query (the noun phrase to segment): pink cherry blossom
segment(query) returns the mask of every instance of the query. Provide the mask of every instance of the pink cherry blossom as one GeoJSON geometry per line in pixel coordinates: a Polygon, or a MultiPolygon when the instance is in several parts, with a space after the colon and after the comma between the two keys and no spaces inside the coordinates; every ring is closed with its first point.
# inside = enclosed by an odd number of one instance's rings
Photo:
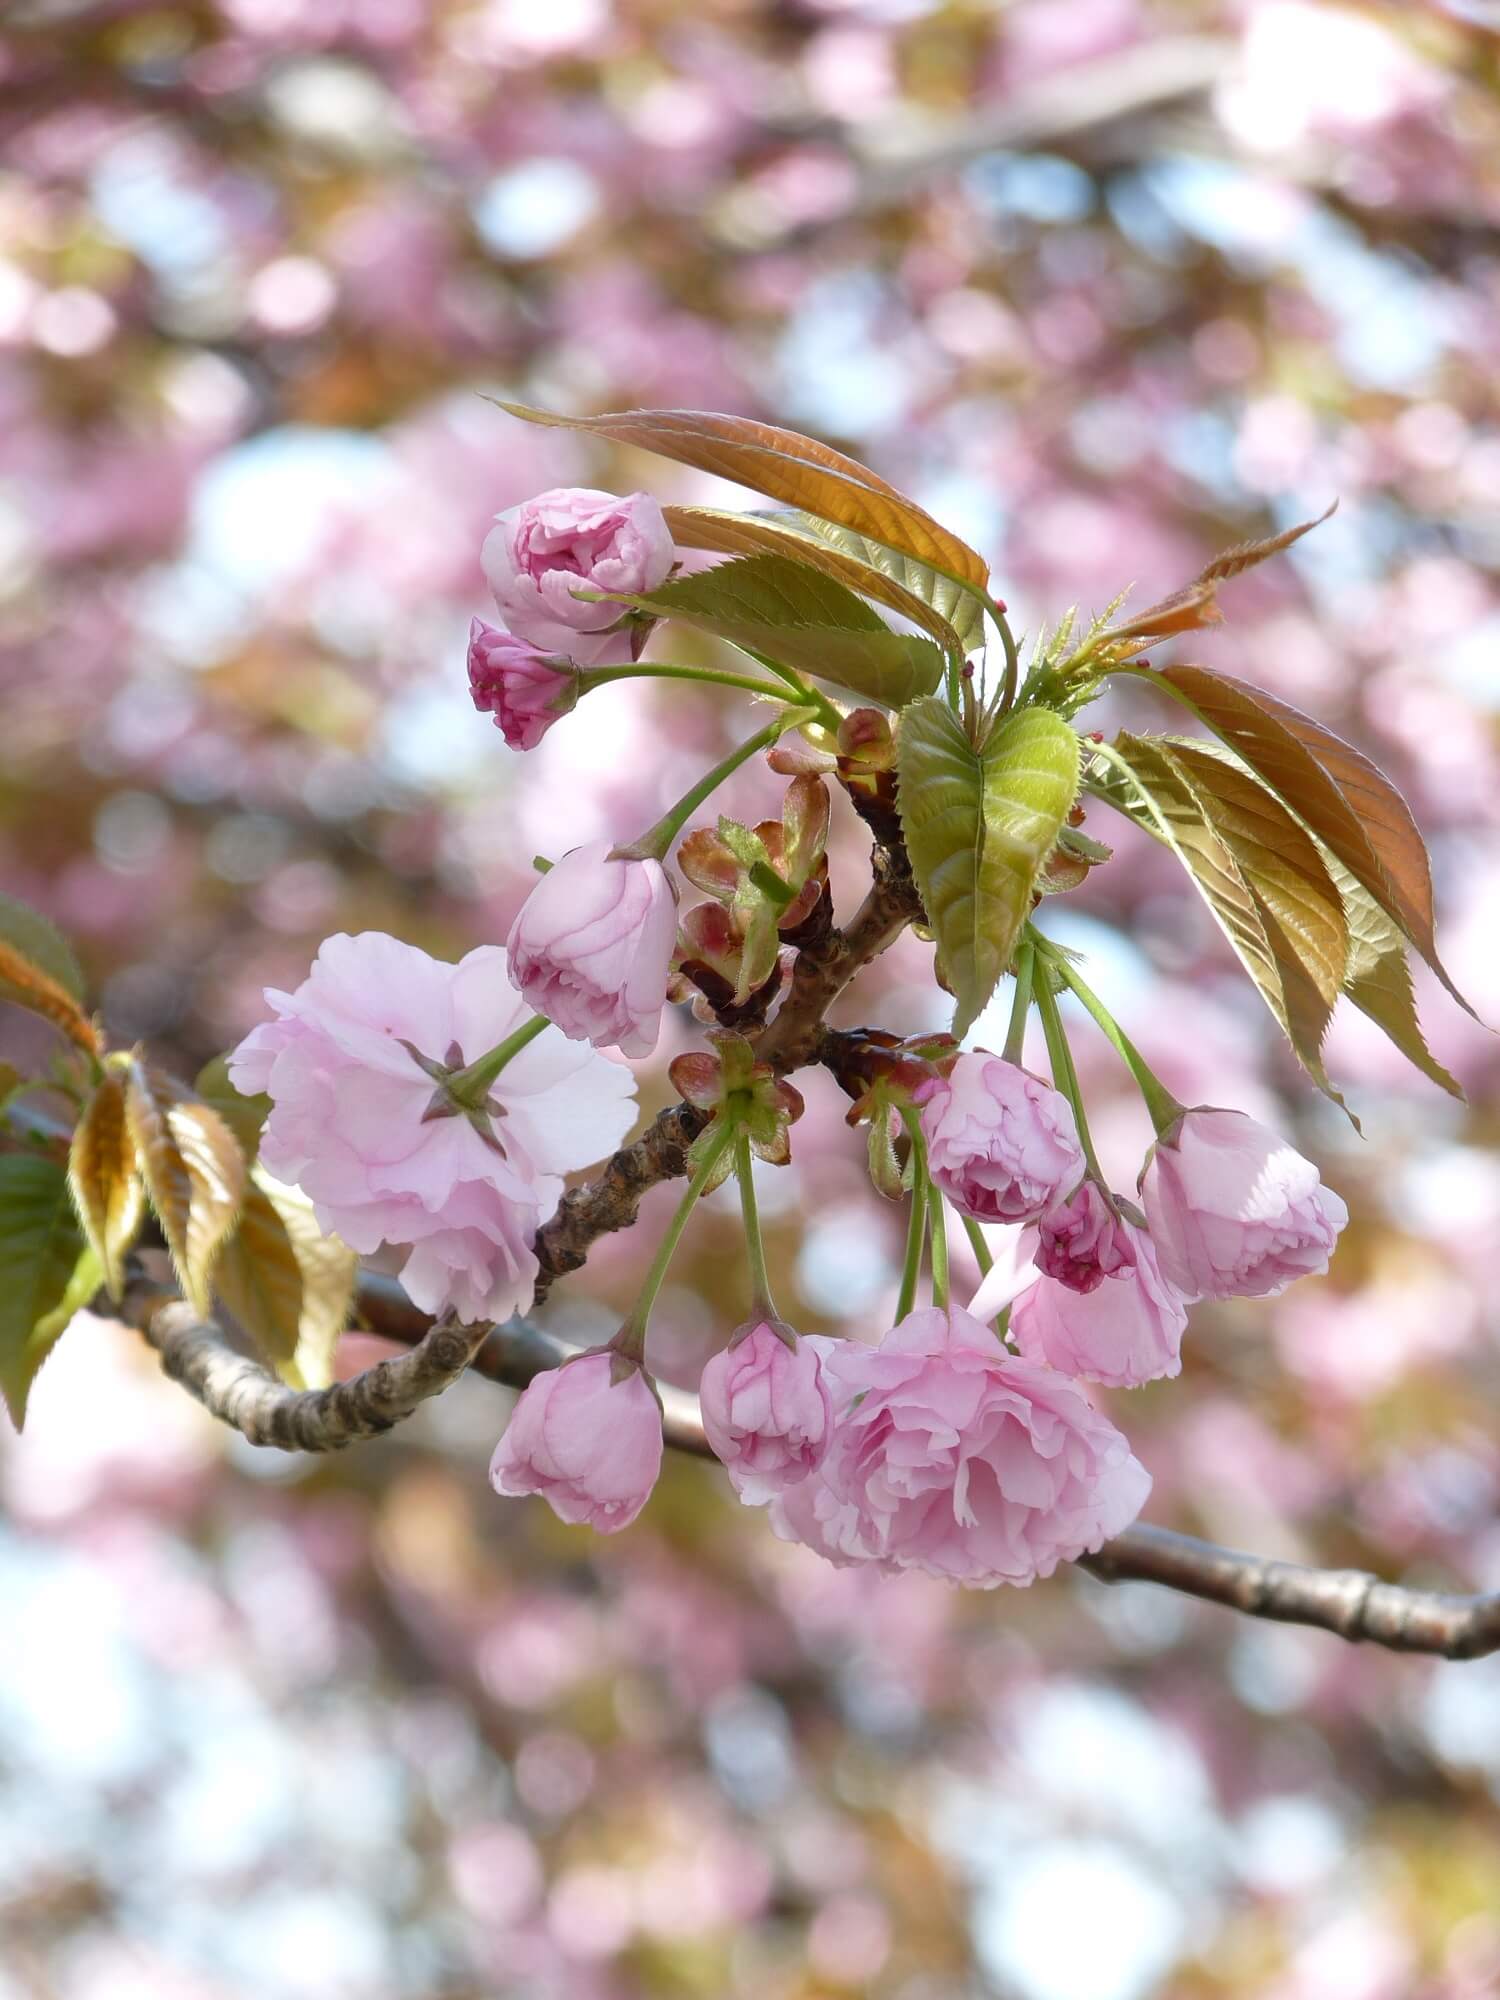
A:
{"type": "Polygon", "coordinates": [[[1131,1387],[1180,1373],[1180,1343],[1188,1321],[1182,1298],[1162,1276],[1150,1236],[1127,1221],[1117,1218],[1111,1236],[1112,1265],[1106,1272],[1095,1266],[1096,1280],[1087,1290],[1070,1286],[1054,1276],[1043,1275],[1017,1298],[1009,1325],[1013,1337],[1023,1356],[1070,1376],[1117,1387],[1131,1387]]]}
{"type": "Polygon", "coordinates": [[[1244,1113],[1201,1106],[1187,1112],[1154,1147],[1141,1181],[1143,1203],[1164,1276],[1186,1299],[1276,1295],[1303,1275],[1324,1271],[1349,1212],[1340,1197],[1322,1185],[1317,1168],[1279,1136],[1244,1113]]]}
{"type": "Polygon", "coordinates": [[[776,1322],[765,1319],[738,1328],[725,1348],[711,1357],[703,1371],[698,1396],[707,1439],[724,1466],[742,1502],[762,1505],[780,1491],[807,1478],[823,1457],[831,1424],[831,1403],[817,1350],[805,1340],[787,1339],[776,1322]]]}
{"type": "Polygon", "coordinates": [[[433,1312],[451,1308],[465,1318],[505,1318],[528,1305],[537,1269],[530,1238],[559,1202],[565,1173],[594,1162],[619,1144],[634,1117],[633,1080],[627,1069],[544,1031],[506,1064],[478,1122],[461,1115],[434,1116],[435,1065],[453,1069],[476,1059],[524,1024],[528,1011],[511,986],[504,950],[481,946],[454,966],[379,932],[325,939],[306,980],[293,993],[266,992],[276,1018],[251,1031],[229,1060],[236,1088],[272,1097],[260,1155],[269,1173],[304,1188],[322,1225],[365,1254],[385,1243],[412,1247],[402,1278],[415,1302],[433,1312]]]}
{"type": "Polygon", "coordinates": [[[517,915],[508,938],[511,977],[529,1005],[552,1021],[570,1039],[617,1047],[633,1058],[649,1054],[656,1046],[677,930],[676,896],[662,866],[654,859],[614,858],[606,838],[572,850],[542,877],[517,915]]]}
{"type": "Polygon", "coordinates": [[[1015,1064],[979,1050],[961,1055],[949,1074],[922,1084],[917,1090],[933,1179],[961,1212],[986,1222],[1031,1222],[1081,1178],[1085,1166],[1072,1109],[1063,1096],[1015,1064]]]}
{"type": "Polygon", "coordinates": [[[1134,1261],[1124,1234],[1127,1226],[1094,1180],[1086,1178],[1070,1197],[1047,1208],[1039,1222],[1035,1261],[1042,1274],[1082,1294],[1093,1290],[1107,1276],[1129,1266],[1134,1261]]]}
{"type": "Polygon", "coordinates": [[[471,696],[478,711],[491,713],[509,748],[520,751],[530,750],[540,742],[552,724],[576,705],[578,676],[569,663],[546,653],[496,626],[476,617],[472,620],[467,660],[471,696]]]}
{"type": "Polygon", "coordinates": [[[521,1395],[491,1460],[490,1480],[497,1493],[512,1498],[540,1494],[562,1520],[610,1534],[628,1526],[641,1511],[659,1475],[663,1448],[661,1408],[642,1368],[607,1349],[597,1349],[536,1377],[521,1395]]]}
{"type": "Polygon", "coordinates": [[[1122,1436],[1071,1380],[1004,1351],[989,1328],[958,1307],[908,1314],[874,1350],[843,1341],[825,1359],[835,1410],[834,1432],[823,1464],[804,1486],[772,1503],[770,1524],[785,1539],[803,1540],[836,1562],[871,1562],[889,1570],[916,1569],[975,1588],[1033,1581],[1116,1535],[1137,1516],[1151,1481],[1122,1436]]]}
{"type": "Polygon", "coordinates": [[[608,631],[628,612],[626,605],[574,595],[575,591],[637,593],[650,592],[668,576],[674,557],[673,544],[658,502],[644,492],[621,497],[588,488],[556,488],[500,515],[480,551],[482,567],[509,630],[544,650],[563,654],[584,665],[629,658],[629,637],[608,631]]]}

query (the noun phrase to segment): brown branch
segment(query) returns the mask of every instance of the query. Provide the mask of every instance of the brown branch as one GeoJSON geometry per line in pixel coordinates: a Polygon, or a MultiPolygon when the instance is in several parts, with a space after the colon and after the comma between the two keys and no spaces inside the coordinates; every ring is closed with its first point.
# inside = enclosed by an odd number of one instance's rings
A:
{"type": "MultiPolygon", "coordinates": [[[[332,1450],[388,1430],[469,1369],[517,1390],[579,1350],[523,1320],[495,1328],[434,1324],[408,1301],[395,1280],[370,1274],[360,1279],[358,1315],[369,1331],[410,1346],[411,1351],[324,1391],[293,1391],[234,1349],[220,1329],[152,1282],[133,1282],[118,1316],[139,1328],[162,1356],[164,1372],[183,1385],[214,1416],[256,1444],[312,1451],[332,1450]]],[[[1465,1660],[1500,1651],[1500,1595],[1459,1595],[1388,1584],[1365,1572],[1316,1568],[1253,1556],[1158,1527],[1138,1524],[1077,1565],[1105,1583],[1148,1582],[1261,1619],[1298,1624],[1393,1650],[1465,1660]]],[[[695,1396],[661,1384],[666,1444],[691,1455],[712,1459],[695,1396]]]]}
{"type": "MultiPolygon", "coordinates": [[[[827,1009],[862,968],[894,942],[906,925],[923,912],[903,847],[877,846],[872,854],[873,884],[846,931],[831,927],[798,951],[788,992],[770,1025],[751,1037],[759,1057],[782,1075],[819,1059],[827,1009]]],[[[687,1149],[706,1123],[706,1115],[683,1102],[661,1112],[638,1140],[616,1152],[592,1181],[566,1194],[553,1217],[537,1233],[533,1243],[540,1267],[534,1304],[543,1304],[557,1278],[581,1268],[594,1241],[634,1223],[643,1194],[652,1186],[685,1173],[687,1149]]]]}
{"type": "Polygon", "coordinates": [[[1138,1524],[1080,1565],[1105,1582],[1145,1581],[1226,1606],[1249,1616],[1308,1626],[1394,1650],[1437,1655],[1458,1661],[1500,1651],[1500,1593],[1466,1595],[1411,1588],[1382,1581],[1366,1571],[1325,1569],[1249,1555],[1158,1527],[1138,1524]]]}
{"type": "MultiPolygon", "coordinates": [[[[428,1325],[407,1354],[384,1360],[348,1381],[315,1392],[292,1389],[232,1347],[216,1323],[200,1319],[189,1305],[151,1281],[136,1279],[128,1288],[118,1316],[138,1329],[161,1357],[163,1372],[183,1386],[212,1415],[255,1444],[311,1452],[333,1451],[388,1431],[464,1373],[491,1329],[444,1322],[428,1325]]],[[[100,1300],[98,1310],[114,1310],[100,1300]]]]}

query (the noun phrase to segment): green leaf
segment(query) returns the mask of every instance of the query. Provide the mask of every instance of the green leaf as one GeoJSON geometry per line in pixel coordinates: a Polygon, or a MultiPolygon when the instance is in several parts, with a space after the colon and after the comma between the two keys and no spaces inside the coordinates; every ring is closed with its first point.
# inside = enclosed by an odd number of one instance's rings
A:
{"type": "Polygon", "coordinates": [[[765,554],[740,558],[670,582],[651,592],[621,600],[659,617],[679,619],[790,668],[833,682],[891,708],[936,688],[943,675],[943,655],[929,639],[893,632],[863,599],[832,578],[787,555],[765,554]]]}
{"type": "Polygon", "coordinates": [[[1343,1102],[1326,1077],[1319,1052],[1341,985],[1349,945],[1341,901],[1315,846],[1275,796],[1238,768],[1189,744],[1122,733],[1114,747],[1130,772],[1102,789],[1110,801],[1171,846],[1309,1075],[1336,1101],[1343,1102]]]}
{"type": "Polygon", "coordinates": [[[102,1277],[112,1298],[118,1302],[123,1288],[123,1258],[137,1238],[144,1210],[144,1191],[137,1168],[135,1145],[127,1121],[125,1080],[118,1068],[107,1068],[75,1127],[69,1151],[68,1180],[79,1218],[99,1261],[102,1277]]]}
{"type": "Polygon", "coordinates": [[[85,981],[70,943],[49,919],[26,904],[8,895],[0,894],[0,938],[11,945],[82,1007],[85,1000],[85,981]]]}
{"type": "Polygon", "coordinates": [[[989,573],[982,558],[902,493],[865,466],[802,434],[739,417],[705,412],[670,410],[627,411],[573,419],[509,402],[498,403],[508,413],[539,425],[585,431],[621,445],[647,450],[745,486],[914,557],[959,580],[983,586],[989,573]]]}
{"type": "Polygon", "coordinates": [[[802,561],[903,616],[929,634],[946,652],[965,653],[980,645],[983,633],[984,607],[978,596],[927,564],[848,529],[798,509],[739,513],[703,507],[668,506],[662,510],[676,544],[726,555],[794,552],[802,561]]]}
{"type": "Polygon", "coordinates": [[[1437,952],[1430,867],[1426,848],[1404,799],[1369,759],[1320,724],[1265,691],[1196,665],[1182,664],[1160,669],[1126,667],[1196,713],[1335,855],[1372,899],[1414,944],[1465,1011],[1474,1012],[1447,976],[1437,952]]]}
{"type": "Polygon", "coordinates": [[[962,1037],[985,1005],[1008,964],[1031,904],[1034,883],[1071,806],[1077,787],[1079,748],[1076,733],[1051,710],[1028,707],[1001,720],[977,752],[958,719],[938,698],[924,698],[901,712],[898,735],[898,803],[909,856],[937,946],[941,972],[957,1003],[952,1032],[962,1037]]]}
{"type": "Polygon", "coordinates": [[[246,1163],[235,1137],[219,1114],[207,1105],[188,1100],[170,1081],[148,1070],[138,1058],[131,1062],[127,1085],[127,1118],[146,1186],[163,1231],[184,1294],[199,1314],[206,1317],[211,1309],[210,1275],[216,1256],[237,1215],[247,1182],[246,1163]]]}
{"type": "Polygon", "coordinates": [[[205,1064],[195,1079],[192,1093],[215,1110],[234,1134],[247,1158],[253,1159],[258,1151],[263,1128],[272,1108],[272,1100],[265,1094],[245,1095],[237,1090],[228,1075],[227,1056],[218,1055],[205,1064]]]}
{"type": "Polygon", "coordinates": [[[36,1155],[0,1156],[0,1385],[16,1428],[23,1426],[29,1391],[39,1369],[75,1311],[92,1296],[100,1281],[97,1261],[92,1264],[70,1198],[66,1172],[59,1162],[36,1155]]]}

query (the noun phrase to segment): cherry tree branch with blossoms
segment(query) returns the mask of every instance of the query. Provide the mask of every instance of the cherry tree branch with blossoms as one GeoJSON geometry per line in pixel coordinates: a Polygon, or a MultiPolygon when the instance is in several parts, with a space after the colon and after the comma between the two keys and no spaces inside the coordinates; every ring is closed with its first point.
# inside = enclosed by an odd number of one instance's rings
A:
{"type": "Polygon", "coordinates": [[[328,937],[296,991],[266,993],[272,1016],[190,1088],[101,1039],[64,940],[20,905],[0,914],[0,992],[50,1021],[68,1047],[45,1078],[78,1112],[69,1137],[0,1158],[0,1244],[15,1299],[0,1377],[18,1423],[35,1373],[80,1306],[108,1297],[205,1408],[256,1443],[331,1450],[391,1428],[472,1366],[523,1389],[490,1467],[498,1494],[542,1496],[563,1520],[618,1533],[647,1505],[667,1443],[712,1455],[775,1532],[837,1566],[918,1571],[973,1588],[1032,1583],[1071,1563],[1394,1647],[1469,1655],[1500,1645],[1496,1605],[1239,1555],[1137,1523],[1152,1481],[1094,1395],[1177,1375],[1194,1302],[1271,1296],[1327,1266],[1348,1212],[1311,1162],[1239,1109],[1178,1104],[1033,912],[1111,858],[1083,825],[1085,795],[1117,811],[1173,852],[1315,1085],[1342,1106],[1320,1052],[1334,1003],[1347,996],[1434,1082],[1459,1090],[1428,1052],[1411,996],[1408,945],[1441,977],[1427,853],[1403,800],[1364,756],[1279,698],[1197,664],[1151,664],[1147,649],[1218,622],[1219,587],[1317,524],[1229,550],[1161,604],[1042,635],[1025,665],[979,554],[869,469],[797,433],[699,411],[635,411],[574,421],[516,407],[512,414],[654,451],[759,490],[783,512],[663,511],[649,495],[559,488],[499,517],[482,557],[504,626],[473,621],[470,692],[516,750],[531,750],[593,687],[633,675],[701,679],[752,694],[774,713],[635,838],[594,840],[546,863],[506,939],[447,965],[383,933],[328,937]],[[750,1163],[787,1164],[803,1103],[790,1075],[817,1064],[833,1074],[865,1134],[873,1190],[908,1207],[907,1250],[894,1324],[876,1341],[797,1334],[773,1301],[750,1163]],[[733,1174],[740,1190],[752,1311],[705,1366],[697,1400],[661,1391],[647,1364],[651,1312],[697,1201],[733,1174]],[[632,1226],[649,1187],[687,1184],[618,1332],[588,1351],[564,1351],[525,1319],[604,1234],[632,1226]],[[1157,1132],[1131,1197],[1102,1171],[1058,997],[1073,993],[1131,1073],[1157,1132]],[[828,1026],[828,1008],[912,924],[931,940],[953,1028],[912,1037],[828,1026]],[[1185,708],[1207,737],[1079,734],[1072,718],[1121,674],[1185,708]],[[691,1000],[709,1041],[669,1065],[680,1098],[634,1140],[634,1060],[653,1053],[668,1000],[691,1000]],[[832,780],[873,836],[870,890],[846,927],[834,923],[827,853],[832,780]],[[762,756],[788,781],[777,820],[689,824],[732,772],[762,756]],[[335,1385],[331,1358],[353,1299],[410,1351],[335,1385]],[[738,649],[755,674],[645,660],[652,631],[673,620],[738,649]],[[966,1231],[983,1276],[967,1306],[953,1295],[947,1211],[966,1231]],[[182,1297],[145,1278],[136,1257],[149,1203],[182,1297]],[[1012,1025],[999,1054],[966,1041],[1007,977],[1012,1025]],[[400,1312],[357,1266],[382,1247],[403,1252],[400,1312]],[[1050,1081],[1020,1061],[1031,1009],[1045,1031],[1050,1081]],[[679,553],[697,546],[730,559],[689,572],[679,553]],[[683,910],[670,860],[706,900],[683,910]],[[232,1319],[259,1362],[224,1338],[218,1315],[232,1319]]]}

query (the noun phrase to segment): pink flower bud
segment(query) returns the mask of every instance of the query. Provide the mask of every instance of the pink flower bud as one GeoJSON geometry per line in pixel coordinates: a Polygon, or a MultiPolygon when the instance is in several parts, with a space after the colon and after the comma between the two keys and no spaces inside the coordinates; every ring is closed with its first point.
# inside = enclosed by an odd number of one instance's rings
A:
{"type": "Polygon", "coordinates": [[[931,1080],[916,1089],[933,1177],[943,1192],[964,1213],[987,1222],[1032,1222],[1083,1174],[1085,1165],[1072,1110],[1065,1097],[1016,1065],[982,1051],[962,1055],[947,1076],[931,1080]]]}
{"type": "Polygon", "coordinates": [[[1235,1110],[1200,1107],[1188,1111],[1154,1147],[1142,1178],[1142,1198],[1163,1274],[1184,1297],[1270,1296],[1284,1291],[1297,1277],[1325,1270],[1348,1211],[1342,1199],[1321,1184],[1317,1168],[1268,1128],[1235,1110]]]}
{"type": "Polygon", "coordinates": [[[783,1489],[806,1479],[823,1457],[831,1424],[831,1405],[818,1354],[807,1342],[785,1337],[775,1322],[762,1319],[738,1328],[726,1348],[711,1357],[703,1371],[698,1395],[705,1432],[743,1502],[762,1505],[783,1489]]]}
{"type": "Polygon", "coordinates": [[[573,595],[578,590],[639,594],[651,591],[668,576],[675,551],[659,504],[644,492],[622,497],[593,489],[563,488],[551,490],[498,517],[482,548],[481,562],[501,613],[510,630],[545,651],[561,653],[584,665],[600,664],[610,655],[620,662],[629,658],[629,635],[608,632],[627,614],[627,606],[573,595]]]}
{"type": "Polygon", "coordinates": [[[509,1497],[540,1494],[564,1522],[589,1525],[601,1533],[613,1533],[629,1525],[640,1513],[659,1475],[663,1445],[660,1407],[642,1369],[608,1349],[597,1349],[536,1377],[521,1396],[491,1460],[490,1481],[497,1493],[509,1497]]]}
{"type": "Polygon", "coordinates": [[[1125,1235],[1126,1227],[1094,1180],[1086,1179],[1067,1200],[1055,1203],[1040,1218],[1035,1262],[1042,1273],[1079,1293],[1091,1292],[1108,1276],[1132,1264],[1133,1255],[1125,1235]]]}
{"type": "Polygon", "coordinates": [[[472,620],[467,660],[468,674],[473,704],[481,712],[490,712],[510,749],[523,751],[535,748],[555,720],[572,709],[578,696],[578,677],[571,664],[540,652],[529,643],[477,617],[472,620]]]}
{"type": "Polygon", "coordinates": [[[1188,1322],[1184,1302],[1161,1274],[1154,1246],[1146,1232],[1116,1218],[1111,1237],[1111,1266],[1107,1272],[1095,1266],[1095,1282],[1086,1290],[1074,1288],[1052,1276],[1042,1276],[1021,1294],[1013,1307],[1010,1328],[1022,1355],[1067,1375],[1115,1387],[1131,1387],[1180,1373],[1180,1344],[1188,1322]]]}
{"type": "Polygon", "coordinates": [[[671,884],[657,860],[611,857],[609,840],[600,840],[570,851],[542,877],[515,918],[507,943],[511,979],[530,1006],[553,1022],[571,1040],[618,1047],[629,1057],[647,1056],[656,1046],[676,936],[676,900],[671,884]]]}
{"type": "Polygon", "coordinates": [[[959,1308],[911,1313],[874,1350],[850,1341],[831,1343],[822,1358],[834,1401],[834,1430],[823,1464],[809,1479],[772,1503],[769,1523],[779,1536],[804,1542],[835,1563],[872,1562],[891,1570],[915,1569],[972,1587],[1029,1583],[1120,1533],[1138,1514],[1152,1483],[1121,1434],[1067,1378],[1006,1353],[989,1328],[959,1308]]]}

